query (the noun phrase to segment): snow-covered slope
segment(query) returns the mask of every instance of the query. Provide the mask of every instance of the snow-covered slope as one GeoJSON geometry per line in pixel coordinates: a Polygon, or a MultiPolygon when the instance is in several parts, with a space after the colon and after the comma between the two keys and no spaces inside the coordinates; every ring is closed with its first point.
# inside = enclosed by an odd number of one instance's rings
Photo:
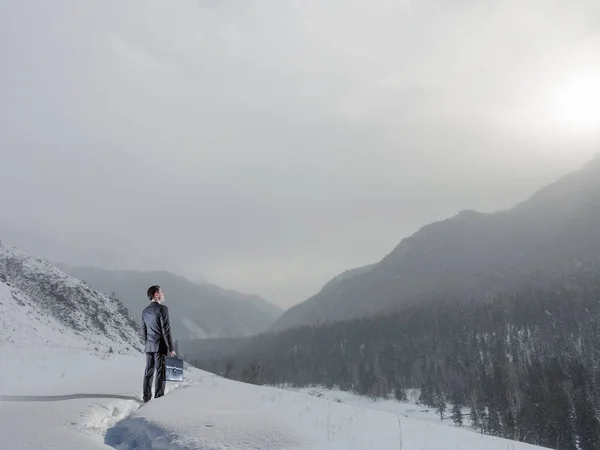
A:
{"type": "MultiPolygon", "coordinates": [[[[144,357],[111,353],[99,354],[93,350],[67,347],[59,344],[51,348],[34,346],[26,347],[24,341],[19,349],[15,349],[1,341],[0,349],[0,450],[111,450],[104,443],[104,437],[107,430],[141,405],[141,378],[144,368],[144,357]]],[[[167,393],[195,382],[190,370],[186,370],[187,380],[183,383],[168,383],[167,393]]]]}
{"type": "Polygon", "coordinates": [[[308,449],[315,450],[500,450],[532,450],[539,447],[482,435],[465,429],[453,428],[425,421],[402,417],[396,414],[373,410],[273,388],[255,386],[207,376],[197,385],[172,393],[163,400],[143,407],[109,430],[105,441],[116,448],[183,449],[274,450],[308,449]],[[135,442],[146,444],[139,447],[130,445],[135,442]]]}
{"type": "Polygon", "coordinates": [[[0,245],[0,303],[2,310],[0,317],[0,340],[14,345],[64,345],[68,342],[71,346],[86,347],[98,347],[98,351],[131,352],[140,352],[141,342],[138,328],[121,303],[110,298],[106,295],[92,289],[83,282],[65,273],[48,263],[17,249],[0,245]]]}
{"type": "Polygon", "coordinates": [[[141,389],[145,358],[130,346],[137,341],[136,331],[123,315],[121,306],[45,263],[14,249],[2,249],[0,260],[0,301],[2,306],[0,338],[0,449],[39,450],[108,450],[112,448],[123,450],[159,449],[164,450],[399,450],[525,450],[539,448],[405,416],[392,411],[383,411],[282,389],[249,385],[226,379],[186,366],[184,383],[168,383],[166,397],[141,404],[141,389]],[[114,352],[106,351],[112,345],[114,352]]]}
{"type": "Polygon", "coordinates": [[[32,348],[26,354],[0,355],[0,364],[8,363],[21,376],[9,379],[0,393],[0,448],[26,450],[68,450],[95,449],[145,450],[150,449],[173,450],[425,450],[532,450],[538,447],[481,435],[475,432],[361,407],[274,388],[254,386],[224,379],[187,367],[184,383],[168,383],[167,395],[142,406],[139,396],[144,357],[110,354],[102,358],[80,350],[72,351],[57,347],[54,358],[32,348]]]}

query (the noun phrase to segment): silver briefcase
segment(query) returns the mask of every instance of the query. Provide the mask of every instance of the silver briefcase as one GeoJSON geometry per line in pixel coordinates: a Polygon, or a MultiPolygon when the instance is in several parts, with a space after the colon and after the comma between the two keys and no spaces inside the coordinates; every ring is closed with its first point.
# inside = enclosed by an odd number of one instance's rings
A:
{"type": "Polygon", "coordinates": [[[166,371],[166,381],[183,381],[183,360],[175,357],[168,357],[168,355],[165,359],[166,371]]]}

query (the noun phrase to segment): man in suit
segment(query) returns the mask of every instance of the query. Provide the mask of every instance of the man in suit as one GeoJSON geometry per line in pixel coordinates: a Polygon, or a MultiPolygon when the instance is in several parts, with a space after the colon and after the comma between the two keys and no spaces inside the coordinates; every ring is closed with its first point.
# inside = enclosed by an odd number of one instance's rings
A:
{"type": "Polygon", "coordinates": [[[146,363],[143,385],[143,401],[148,402],[152,397],[151,388],[155,370],[156,374],[154,399],[164,396],[166,383],[166,373],[165,358],[167,355],[174,356],[173,346],[170,327],[168,307],[162,304],[165,298],[162,289],[157,285],[153,285],[147,291],[147,295],[151,303],[142,311],[142,334],[145,345],[146,363]]]}

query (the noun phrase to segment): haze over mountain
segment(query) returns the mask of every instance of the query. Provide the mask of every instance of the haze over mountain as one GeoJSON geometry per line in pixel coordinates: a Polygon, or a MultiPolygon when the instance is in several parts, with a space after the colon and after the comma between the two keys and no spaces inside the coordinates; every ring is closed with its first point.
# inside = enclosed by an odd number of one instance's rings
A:
{"type": "Polygon", "coordinates": [[[246,336],[258,333],[266,329],[283,311],[259,297],[221,288],[212,284],[199,284],[165,271],[146,272],[126,270],[122,271],[101,269],[92,267],[77,267],[62,263],[56,263],[61,269],[84,281],[96,289],[110,295],[114,294],[127,308],[132,318],[138,323],[142,309],[147,305],[146,289],[150,286],[158,283],[164,290],[171,317],[173,336],[177,339],[189,339],[246,336]]]}
{"type": "Polygon", "coordinates": [[[540,190],[527,200],[507,210],[494,213],[481,213],[474,211],[464,211],[451,218],[427,225],[413,235],[402,240],[397,247],[377,264],[352,270],[333,280],[314,296],[285,312],[271,327],[276,330],[320,322],[336,321],[369,315],[413,301],[428,300],[437,296],[465,298],[471,295],[481,296],[514,289],[526,283],[535,285],[549,280],[568,277],[578,271],[596,271],[600,266],[600,155],[577,171],[573,172],[540,190]]]}

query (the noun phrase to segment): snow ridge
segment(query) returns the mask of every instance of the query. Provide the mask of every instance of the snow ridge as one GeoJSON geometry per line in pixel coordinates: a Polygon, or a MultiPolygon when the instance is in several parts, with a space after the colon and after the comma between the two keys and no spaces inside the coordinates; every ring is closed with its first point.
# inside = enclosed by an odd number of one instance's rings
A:
{"type": "Polygon", "coordinates": [[[84,342],[102,346],[105,350],[140,351],[141,339],[137,326],[121,302],[91,288],[86,283],[67,274],[49,263],[13,247],[0,245],[0,302],[7,313],[1,334],[6,340],[25,339],[24,334],[32,334],[35,341],[42,342],[46,336],[48,341],[58,339],[57,335],[80,337],[76,342],[84,342]],[[20,330],[14,325],[19,324],[20,330]]]}

